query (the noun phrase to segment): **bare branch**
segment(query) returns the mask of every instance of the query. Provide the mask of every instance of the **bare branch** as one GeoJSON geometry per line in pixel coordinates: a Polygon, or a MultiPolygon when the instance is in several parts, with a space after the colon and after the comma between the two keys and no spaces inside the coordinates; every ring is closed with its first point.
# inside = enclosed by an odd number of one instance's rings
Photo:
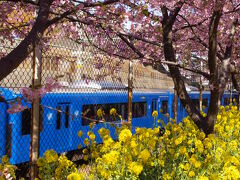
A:
{"type": "Polygon", "coordinates": [[[175,66],[180,68],[194,73],[199,74],[203,76],[208,79],[210,79],[210,74],[207,73],[200,70],[195,69],[186,67],[182,65],[175,62],[165,61],[161,61],[161,63],[175,66]]]}

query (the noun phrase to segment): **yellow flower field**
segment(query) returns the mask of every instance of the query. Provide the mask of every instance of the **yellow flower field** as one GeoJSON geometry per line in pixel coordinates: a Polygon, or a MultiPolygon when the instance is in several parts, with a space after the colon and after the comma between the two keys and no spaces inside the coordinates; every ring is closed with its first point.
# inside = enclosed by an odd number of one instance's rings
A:
{"type": "MultiPolygon", "coordinates": [[[[220,108],[213,134],[207,136],[199,130],[189,117],[184,118],[182,123],[177,124],[171,118],[167,125],[163,124],[164,130],[159,127],[153,129],[139,128],[135,128],[136,134],[132,134],[128,126],[123,126],[117,129],[118,135],[118,141],[113,140],[108,129],[101,128],[98,132],[103,141],[102,145],[95,142],[94,126],[91,126],[91,131],[88,132],[88,137],[83,141],[87,148],[82,150],[84,160],[89,160],[91,168],[90,172],[86,174],[81,173],[81,167],[77,167],[64,156],[59,156],[52,150],[47,151],[38,161],[40,179],[52,178],[57,179],[180,179],[196,179],[200,180],[233,179],[240,179],[240,112],[236,106],[219,107],[220,108]]],[[[7,158],[3,156],[0,172],[8,165],[7,158]]],[[[79,131],[78,135],[79,137],[83,134],[79,131]]],[[[156,113],[154,113],[154,118],[156,117],[156,113]]],[[[11,167],[11,173],[13,172],[11,167]]]]}

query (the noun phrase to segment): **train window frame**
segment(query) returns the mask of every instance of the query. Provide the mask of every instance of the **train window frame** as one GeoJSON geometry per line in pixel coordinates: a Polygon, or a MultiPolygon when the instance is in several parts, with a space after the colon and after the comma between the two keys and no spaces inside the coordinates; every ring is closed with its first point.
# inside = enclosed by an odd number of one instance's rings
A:
{"type": "Polygon", "coordinates": [[[208,106],[208,98],[203,98],[202,101],[202,106],[205,106],[206,109],[208,106]]]}
{"type": "Polygon", "coordinates": [[[195,107],[199,110],[200,108],[200,100],[196,98],[192,99],[191,100],[195,107]]]}
{"type": "Polygon", "coordinates": [[[224,97],[223,105],[226,106],[228,106],[230,103],[230,97],[224,97]]]}
{"type": "Polygon", "coordinates": [[[70,115],[69,117],[70,109],[69,105],[66,105],[65,110],[65,128],[68,128],[69,126],[69,119],[70,115]]]}
{"type": "MultiPolygon", "coordinates": [[[[160,113],[165,114],[169,113],[168,102],[168,100],[162,100],[161,103],[161,108],[162,112],[160,113]],[[165,103],[166,101],[167,105],[168,106],[164,106],[168,108],[167,109],[163,109],[163,103],[165,103]]],[[[173,109],[174,109],[174,108],[173,107],[173,109]]]]}
{"type": "MultiPolygon", "coordinates": [[[[22,136],[29,135],[30,135],[31,131],[31,122],[32,108],[26,108],[28,109],[24,109],[21,113],[21,134],[22,136]],[[24,113],[26,117],[27,116],[29,117],[24,118],[23,115],[24,117],[24,113]],[[25,114],[27,111],[27,115],[25,114]]],[[[40,120],[40,133],[43,129],[43,116],[44,110],[43,112],[43,107],[40,107],[40,113],[39,111],[40,118],[39,116],[40,120]]]]}
{"type": "MultiPolygon", "coordinates": [[[[132,118],[137,119],[138,118],[142,118],[147,116],[147,102],[145,101],[141,102],[133,102],[132,108],[133,106],[132,112],[132,116],[133,114],[132,118]],[[138,113],[141,111],[138,111],[134,112],[136,108],[137,104],[138,106],[141,105],[142,105],[141,108],[144,108],[142,109],[141,109],[143,113],[140,114],[144,114],[140,116],[135,114],[138,112],[138,113]]],[[[139,109],[141,107],[139,107],[138,108],[139,109]]],[[[156,107],[157,109],[157,104],[156,107]]]]}
{"type": "Polygon", "coordinates": [[[56,110],[57,109],[56,125],[56,129],[58,130],[61,129],[61,106],[57,106],[56,110]]]}
{"type": "Polygon", "coordinates": [[[151,108],[152,110],[152,114],[156,109],[157,111],[157,99],[152,99],[152,104],[151,108]]]}

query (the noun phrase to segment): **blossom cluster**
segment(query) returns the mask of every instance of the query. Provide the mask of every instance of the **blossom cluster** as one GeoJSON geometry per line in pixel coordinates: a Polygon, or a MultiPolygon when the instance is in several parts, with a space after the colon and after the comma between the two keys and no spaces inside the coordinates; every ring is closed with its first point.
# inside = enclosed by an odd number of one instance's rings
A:
{"type": "Polygon", "coordinates": [[[10,164],[9,162],[9,158],[7,156],[3,156],[1,159],[0,168],[0,180],[5,179],[9,180],[13,180],[16,179],[15,170],[16,170],[16,166],[10,164]]]}
{"type": "Polygon", "coordinates": [[[63,155],[59,156],[58,155],[54,150],[47,150],[44,154],[44,156],[39,158],[37,162],[37,164],[39,168],[39,179],[45,180],[46,179],[54,179],[58,180],[63,179],[71,180],[76,178],[79,180],[83,179],[84,176],[81,174],[77,172],[77,168],[75,164],[71,161],[67,159],[67,157],[63,155]]]}

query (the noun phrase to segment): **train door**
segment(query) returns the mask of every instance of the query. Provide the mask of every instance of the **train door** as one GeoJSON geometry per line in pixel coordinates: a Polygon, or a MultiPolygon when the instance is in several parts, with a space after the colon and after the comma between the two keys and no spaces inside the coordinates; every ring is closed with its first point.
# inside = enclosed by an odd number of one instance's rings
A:
{"type": "MultiPolygon", "coordinates": [[[[11,155],[6,152],[7,151],[8,151],[7,135],[8,136],[12,135],[11,134],[7,134],[8,125],[7,114],[6,115],[7,105],[5,103],[1,102],[0,103],[0,118],[1,116],[0,121],[1,121],[0,130],[0,157],[1,157],[6,154],[11,155]]],[[[10,139],[9,140],[10,142],[10,139]]]]}
{"type": "Polygon", "coordinates": [[[56,129],[58,137],[57,145],[56,150],[57,148],[59,152],[64,152],[70,150],[72,145],[72,130],[70,121],[72,116],[69,114],[71,114],[70,109],[71,111],[71,104],[69,103],[58,103],[57,108],[56,125],[56,129]]]}
{"type": "Polygon", "coordinates": [[[179,101],[178,107],[177,114],[177,120],[178,122],[182,121],[182,120],[185,116],[186,112],[181,102],[180,101],[181,100],[177,100],[179,101]]]}
{"type": "Polygon", "coordinates": [[[170,115],[168,114],[170,113],[169,102],[168,98],[162,97],[161,99],[160,97],[159,106],[159,110],[160,108],[159,113],[159,117],[161,121],[162,119],[165,125],[168,123],[170,115]]]}
{"type": "MultiPolygon", "coordinates": [[[[157,99],[152,99],[151,113],[151,115],[152,115],[154,111],[160,112],[158,110],[158,105],[157,107],[158,101],[157,99]]],[[[152,124],[153,122],[152,126],[155,127],[156,127],[157,123],[158,117],[154,118],[155,117],[151,117],[153,118],[153,120],[152,124]]]]}

